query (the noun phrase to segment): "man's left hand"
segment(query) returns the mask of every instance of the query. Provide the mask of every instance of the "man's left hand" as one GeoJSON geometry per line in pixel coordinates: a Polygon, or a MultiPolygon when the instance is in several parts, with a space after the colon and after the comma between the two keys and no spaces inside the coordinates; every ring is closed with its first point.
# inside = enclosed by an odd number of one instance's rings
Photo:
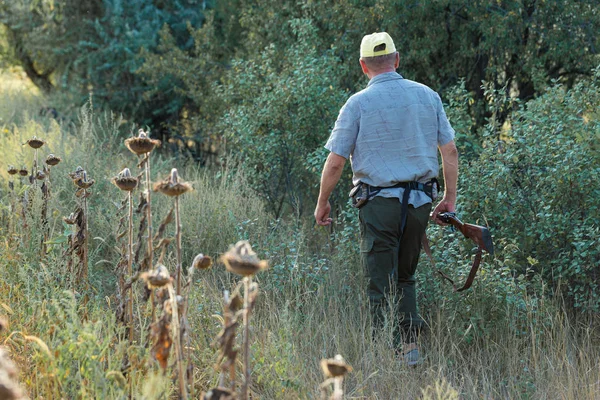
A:
{"type": "Polygon", "coordinates": [[[455,212],[455,201],[447,200],[445,196],[436,207],[433,211],[430,216],[433,221],[437,224],[441,226],[447,225],[438,218],[438,214],[446,212],[455,212]]]}
{"type": "Polygon", "coordinates": [[[314,213],[315,219],[318,225],[323,226],[327,226],[332,223],[332,219],[329,215],[331,211],[331,206],[329,200],[324,204],[317,204],[317,206],[314,213]]]}

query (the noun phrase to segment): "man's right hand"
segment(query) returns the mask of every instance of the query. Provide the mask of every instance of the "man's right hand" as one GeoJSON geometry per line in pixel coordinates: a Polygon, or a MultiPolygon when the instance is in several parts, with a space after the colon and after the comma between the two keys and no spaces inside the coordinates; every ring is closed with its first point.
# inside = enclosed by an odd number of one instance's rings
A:
{"type": "Polygon", "coordinates": [[[327,226],[331,224],[332,220],[329,216],[331,210],[331,206],[329,200],[324,204],[317,204],[317,206],[314,213],[315,219],[318,225],[323,226],[327,226]]]}

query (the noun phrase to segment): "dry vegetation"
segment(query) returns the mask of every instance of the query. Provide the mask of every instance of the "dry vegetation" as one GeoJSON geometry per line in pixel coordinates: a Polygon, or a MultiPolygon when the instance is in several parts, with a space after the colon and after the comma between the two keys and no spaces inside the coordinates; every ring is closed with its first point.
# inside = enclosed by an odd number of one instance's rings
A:
{"type": "MultiPolygon", "coordinates": [[[[0,321],[5,329],[0,332],[0,359],[9,355],[20,370],[17,384],[14,370],[0,365],[0,394],[9,383],[20,397],[19,384],[30,398],[99,399],[234,398],[276,399],[315,398],[391,399],[516,398],[600,399],[600,340],[597,315],[572,313],[540,283],[536,292],[526,291],[521,284],[493,271],[494,259],[486,259],[483,274],[467,294],[455,294],[434,275],[424,259],[420,269],[421,286],[436,289],[422,295],[422,307],[431,328],[423,339],[425,363],[415,370],[400,366],[390,347],[393,329],[372,340],[362,277],[354,245],[313,227],[310,220],[273,221],[242,176],[227,170],[209,172],[171,160],[155,150],[137,152],[139,160],[124,145],[123,129],[131,129],[109,113],[97,115],[88,107],[82,110],[78,120],[62,124],[38,115],[40,100],[13,82],[0,92],[0,146],[3,156],[0,172],[0,321]],[[23,143],[35,136],[45,141],[40,160],[51,153],[63,159],[41,182],[52,180],[52,194],[48,195],[26,178],[39,166],[23,143]],[[340,380],[339,370],[353,371],[340,380]],[[338,353],[353,367],[344,367],[338,353]],[[17,169],[29,169],[23,178],[17,169]]],[[[431,234],[435,252],[436,233],[431,234]]]]}

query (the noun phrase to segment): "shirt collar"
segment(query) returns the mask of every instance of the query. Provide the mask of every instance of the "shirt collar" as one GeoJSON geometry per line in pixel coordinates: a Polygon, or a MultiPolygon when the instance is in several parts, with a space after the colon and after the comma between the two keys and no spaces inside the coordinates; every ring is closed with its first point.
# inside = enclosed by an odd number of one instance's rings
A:
{"type": "Polygon", "coordinates": [[[388,72],[377,75],[370,80],[367,86],[370,86],[374,84],[388,81],[392,80],[403,79],[403,77],[399,74],[395,72],[388,72]]]}

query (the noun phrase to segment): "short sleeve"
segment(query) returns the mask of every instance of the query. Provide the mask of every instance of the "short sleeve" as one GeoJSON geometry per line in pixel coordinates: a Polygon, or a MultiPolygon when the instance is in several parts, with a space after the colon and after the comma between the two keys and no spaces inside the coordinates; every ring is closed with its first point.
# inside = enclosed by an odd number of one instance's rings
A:
{"type": "Polygon", "coordinates": [[[360,108],[357,100],[352,96],[341,109],[330,136],[325,146],[326,149],[347,159],[352,153],[354,149],[359,130],[360,112],[360,108]]]}
{"type": "Polygon", "coordinates": [[[449,122],[445,112],[440,98],[437,92],[435,96],[436,100],[436,104],[438,124],[438,130],[437,137],[438,145],[442,146],[454,140],[455,132],[449,122]]]}

